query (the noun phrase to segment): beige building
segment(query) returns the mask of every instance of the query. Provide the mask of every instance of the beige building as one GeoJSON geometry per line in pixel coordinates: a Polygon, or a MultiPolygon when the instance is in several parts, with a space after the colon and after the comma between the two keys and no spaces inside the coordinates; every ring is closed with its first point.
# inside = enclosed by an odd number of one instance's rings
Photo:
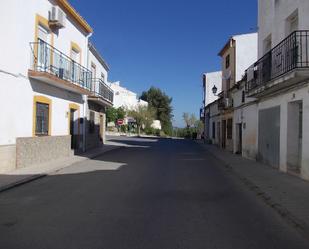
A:
{"type": "MultiPolygon", "coordinates": [[[[217,107],[220,114],[220,120],[215,122],[210,120],[210,126],[215,127],[216,131],[215,134],[217,134],[215,139],[219,145],[221,147],[230,151],[234,151],[234,143],[233,120],[234,116],[233,111],[233,100],[231,96],[231,91],[237,82],[241,80],[244,77],[246,68],[252,64],[257,58],[257,33],[252,33],[250,34],[236,35],[230,38],[218,54],[222,58],[221,62],[222,76],[222,92],[218,93],[217,107]]],[[[213,93],[216,94],[215,88],[213,93]]]]}

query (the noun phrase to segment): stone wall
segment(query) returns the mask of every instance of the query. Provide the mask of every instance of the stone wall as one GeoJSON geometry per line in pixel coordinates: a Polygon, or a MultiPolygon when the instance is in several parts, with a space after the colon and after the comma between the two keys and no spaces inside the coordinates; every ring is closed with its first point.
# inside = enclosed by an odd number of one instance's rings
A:
{"type": "Polygon", "coordinates": [[[71,148],[71,136],[47,136],[45,137],[37,137],[17,138],[16,143],[16,167],[19,168],[26,167],[43,163],[61,158],[68,157],[73,155],[71,148]]]}
{"type": "Polygon", "coordinates": [[[0,146],[0,173],[3,173],[14,170],[16,167],[16,146],[14,145],[2,145],[4,146],[0,146]]]}

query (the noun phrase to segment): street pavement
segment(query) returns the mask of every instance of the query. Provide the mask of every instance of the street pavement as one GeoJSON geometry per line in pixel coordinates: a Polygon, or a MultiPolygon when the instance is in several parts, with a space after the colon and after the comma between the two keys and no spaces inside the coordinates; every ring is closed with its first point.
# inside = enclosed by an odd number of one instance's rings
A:
{"type": "Polygon", "coordinates": [[[0,248],[9,249],[42,248],[59,249],[197,249],[305,249],[309,249],[309,242],[287,223],[272,209],[263,202],[236,177],[223,167],[222,163],[193,141],[168,139],[148,139],[116,137],[109,139],[113,142],[125,144],[126,147],[108,152],[97,158],[76,163],[49,176],[9,190],[0,194],[0,248]]]}

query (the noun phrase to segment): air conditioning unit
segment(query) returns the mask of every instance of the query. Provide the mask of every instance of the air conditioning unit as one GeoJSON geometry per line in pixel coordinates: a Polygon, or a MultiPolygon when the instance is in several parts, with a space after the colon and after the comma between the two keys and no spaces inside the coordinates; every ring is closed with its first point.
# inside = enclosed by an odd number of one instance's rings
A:
{"type": "Polygon", "coordinates": [[[49,24],[51,27],[60,29],[65,27],[66,17],[66,15],[64,11],[58,6],[53,6],[50,12],[49,13],[49,24]]]}

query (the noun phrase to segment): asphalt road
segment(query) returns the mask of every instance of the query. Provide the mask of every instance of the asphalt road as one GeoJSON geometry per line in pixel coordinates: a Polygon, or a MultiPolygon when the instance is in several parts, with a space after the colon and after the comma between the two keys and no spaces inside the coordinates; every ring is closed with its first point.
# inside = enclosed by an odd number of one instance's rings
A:
{"type": "Polygon", "coordinates": [[[219,162],[192,141],[164,139],[157,141],[153,139],[133,139],[117,138],[122,140],[128,147],[109,152],[95,159],[78,163],[55,174],[10,190],[0,194],[0,248],[7,249],[46,249],[158,249],[272,249],[294,249],[309,248],[309,243],[258,198],[221,166],[219,162]]]}

